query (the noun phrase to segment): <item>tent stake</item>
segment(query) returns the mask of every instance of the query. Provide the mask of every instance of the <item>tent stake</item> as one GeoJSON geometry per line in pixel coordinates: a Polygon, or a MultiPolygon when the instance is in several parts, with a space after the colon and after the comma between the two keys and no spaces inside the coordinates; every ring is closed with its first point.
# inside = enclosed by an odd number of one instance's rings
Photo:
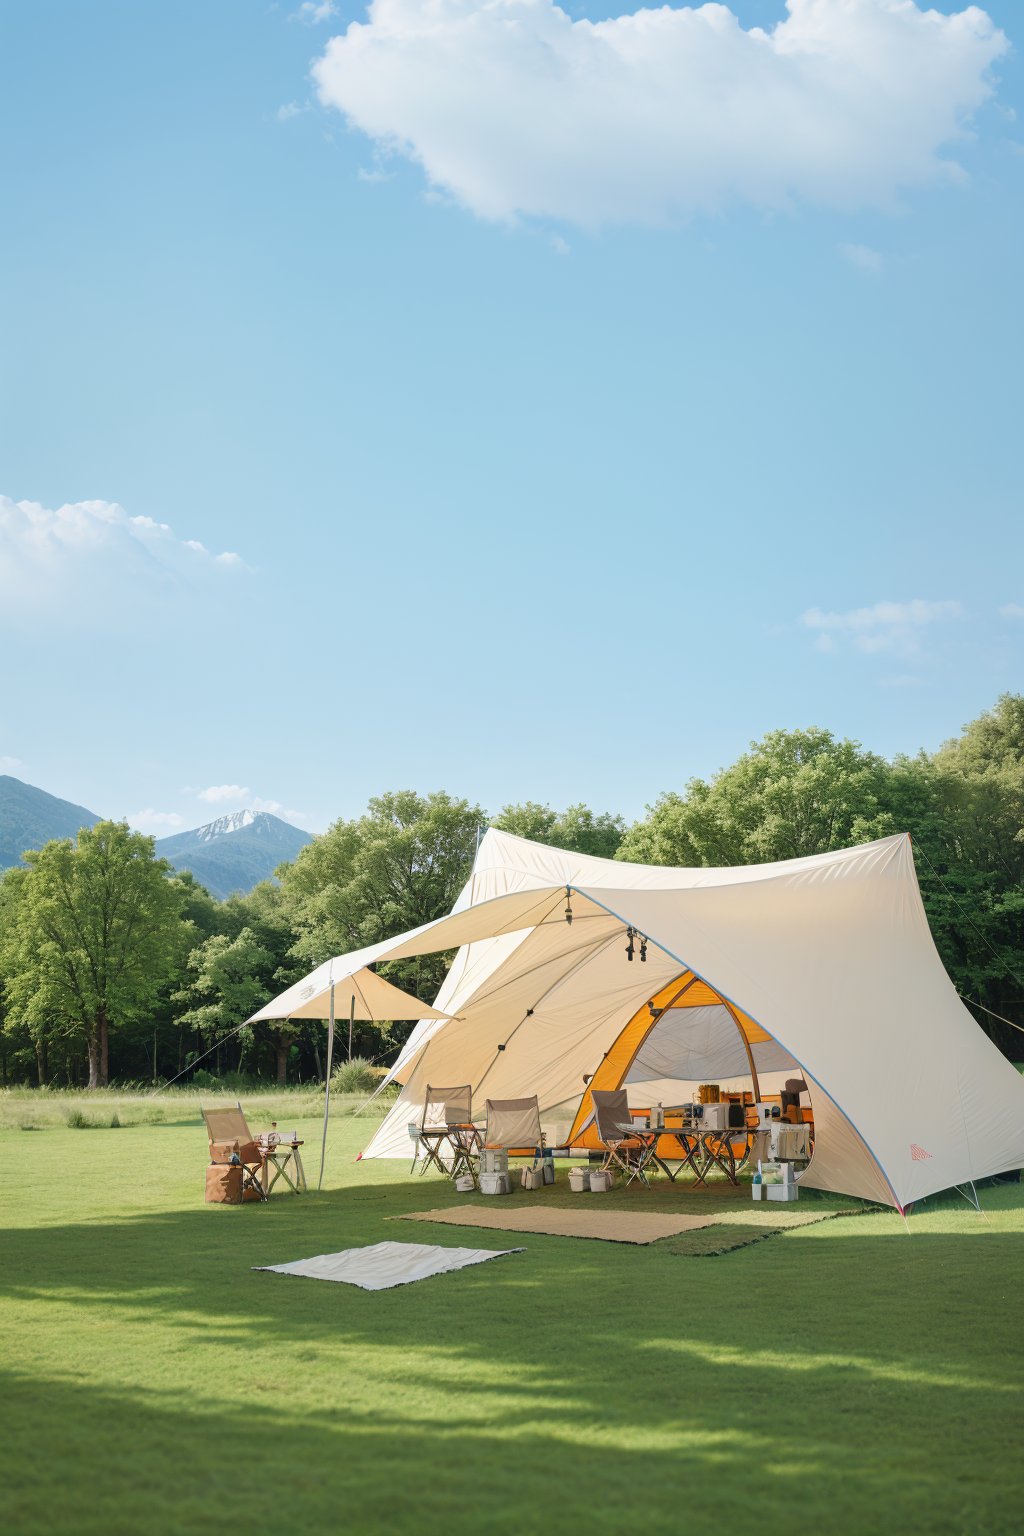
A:
{"type": "Polygon", "coordinates": [[[318,1180],[318,1193],[321,1188],[324,1169],[329,1110],[330,1089],[333,1054],[335,1013],[335,989],[332,981],[330,992],[327,1057],[327,1068],[325,1086],[325,1099],[320,1168],[318,1180]]]}

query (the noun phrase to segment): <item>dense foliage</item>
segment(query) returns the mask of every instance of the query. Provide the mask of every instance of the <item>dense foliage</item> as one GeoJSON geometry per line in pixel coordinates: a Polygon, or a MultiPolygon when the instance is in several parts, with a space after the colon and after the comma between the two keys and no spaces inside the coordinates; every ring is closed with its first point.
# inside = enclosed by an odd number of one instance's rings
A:
{"type": "MultiPolygon", "coordinates": [[[[0,880],[0,975],[3,1013],[0,1047],[2,1081],[101,1083],[107,1078],[170,1078],[201,1058],[204,1071],[307,1080],[322,1078],[323,1026],[313,1023],[238,1028],[260,1005],[322,960],[441,916],[451,908],[469,873],[485,812],[464,799],[406,791],[374,797],[362,817],[337,822],[278,871],[279,881],[218,903],[188,874],[176,874],[155,857],[152,840],[107,822],[46,846],[0,880]]],[[[673,865],[723,865],[796,858],[907,830],[912,835],[925,905],[942,959],[984,1028],[1017,1060],[1021,1037],[977,1006],[1024,1023],[1024,696],[1007,696],[937,752],[888,761],[822,729],[774,731],[714,777],[665,794],[635,826],[579,803],[560,812],[534,802],[505,806],[491,824],[520,836],[586,854],[673,865]]],[[[428,1003],[436,994],[449,956],[426,956],[387,967],[390,978],[428,1003]]],[[[370,1062],[389,1058],[410,1026],[357,1024],[353,1047],[370,1062]]]]}

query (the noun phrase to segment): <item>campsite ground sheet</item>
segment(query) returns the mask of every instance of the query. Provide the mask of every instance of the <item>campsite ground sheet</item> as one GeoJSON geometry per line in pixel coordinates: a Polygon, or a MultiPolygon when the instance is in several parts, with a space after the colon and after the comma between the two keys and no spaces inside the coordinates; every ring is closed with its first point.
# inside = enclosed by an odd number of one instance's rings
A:
{"type": "MultiPolygon", "coordinates": [[[[235,1208],[203,1205],[205,1138],[194,1101],[167,1095],[145,1108],[152,1124],[75,1130],[34,1109],[45,1101],[0,1094],[0,1254],[0,1386],[5,1407],[0,1466],[7,1529],[111,1536],[209,1531],[213,1526],[302,1532],[423,1533],[516,1535],[541,1525],[615,1536],[637,1524],[674,1530],[687,1510],[711,1508],[719,1528],[942,1535],[1015,1533],[1024,1490],[1019,1438],[1024,1381],[1019,1285],[1024,1249],[1024,1203],[1020,1187],[983,1190],[983,1217],[954,1196],[902,1219],[884,1210],[791,1226],[791,1221],[851,1203],[803,1196],[796,1211],[759,1212],[744,1189],[662,1186],[575,1197],[565,1184],[503,1201],[510,1210],[577,1210],[599,1198],[603,1210],[716,1218],[713,1224],[642,1246],[523,1232],[517,1257],[377,1294],[253,1273],[251,1266],[408,1236],[424,1243],[466,1242],[466,1228],[387,1220],[405,1213],[460,1209],[467,1201],[436,1175],[409,1178],[407,1163],[354,1162],[374,1122],[342,1121],[333,1133],[324,1193],[235,1208]]],[[[509,1233],[476,1229],[474,1246],[508,1248],[509,1233]]],[[[87,1119],[110,1121],[111,1103],[80,1098],[87,1119]]],[[[315,1120],[300,1119],[315,1184],[315,1120]]],[[[276,1104],[279,1124],[299,1118],[276,1104]]]]}

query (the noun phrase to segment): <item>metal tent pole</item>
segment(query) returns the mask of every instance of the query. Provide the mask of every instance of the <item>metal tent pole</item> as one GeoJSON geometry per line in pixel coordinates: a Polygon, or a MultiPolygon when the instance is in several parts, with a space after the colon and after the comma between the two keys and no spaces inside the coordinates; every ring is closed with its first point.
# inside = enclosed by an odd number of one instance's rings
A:
{"type": "Polygon", "coordinates": [[[353,993],[350,1002],[350,1011],[348,1031],[348,1059],[350,1063],[352,1059],[353,1036],[355,997],[353,993]]]}
{"type": "Polygon", "coordinates": [[[318,1181],[318,1192],[321,1188],[324,1169],[329,1110],[329,1106],[334,1038],[335,1010],[335,988],[332,980],[330,992],[326,1082],[325,1087],[325,1104],[322,1136],[321,1159],[318,1181]]]}

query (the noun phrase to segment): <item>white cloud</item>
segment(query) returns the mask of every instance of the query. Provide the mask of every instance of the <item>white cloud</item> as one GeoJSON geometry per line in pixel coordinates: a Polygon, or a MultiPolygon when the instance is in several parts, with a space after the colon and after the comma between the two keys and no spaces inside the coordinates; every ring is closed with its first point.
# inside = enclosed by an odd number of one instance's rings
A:
{"type": "Polygon", "coordinates": [[[150,808],[127,814],[128,825],[141,832],[158,835],[168,835],[185,824],[182,816],[173,812],[163,812],[150,808]]]}
{"type": "Polygon", "coordinates": [[[332,18],[338,14],[336,5],[333,0],[305,0],[292,15],[292,18],[311,26],[319,24],[332,18]]]}
{"type": "Polygon", "coordinates": [[[429,181],[484,218],[553,217],[586,226],[633,221],[652,223],[737,202],[775,210],[800,201],[841,207],[890,206],[901,188],[964,177],[942,149],[964,135],[970,115],[991,94],[988,67],[1009,48],[1004,34],[975,5],[949,17],[907,0],[789,0],[787,16],[773,27],[745,29],[725,4],[641,10],[596,22],[572,19],[551,0],[430,0],[371,0],[367,19],[329,40],[313,71],[320,99],[386,150],[397,150],[422,166],[429,181]]]}
{"type": "Polygon", "coordinates": [[[201,573],[244,564],[234,552],[212,553],[198,540],[178,538],[169,525],[146,515],[130,515],[118,504],[100,500],[84,501],[50,509],[29,501],[16,502],[0,494],[0,595],[15,604],[26,604],[93,586],[96,599],[102,597],[102,584],[111,581],[129,591],[145,589],[150,577],[188,579],[201,573]]]}
{"type": "Polygon", "coordinates": [[[1024,619],[1024,606],[1011,602],[1001,606],[998,611],[1001,616],[1013,620],[1019,620],[1024,619]]]}
{"type": "Polygon", "coordinates": [[[879,275],[883,269],[883,258],[879,252],[869,247],[859,244],[846,243],[839,246],[840,254],[850,263],[862,271],[872,275],[879,275]]]}
{"type": "Polygon", "coordinates": [[[928,626],[963,616],[962,604],[954,600],[930,601],[915,599],[905,602],[880,602],[871,606],[840,612],[809,609],[801,617],[801,623],[816,632],[814,644],[816,649],[826,652],[837,650],[838,637],[848,637],[856,649],[866,654],[891,653],[908,657],[920,654],[922,633],[928,626]]]}
{"type": "Polygon", "coordinates": [[[17,770],[24,768],[25,764],[18,758],[14,756],[0,756],[0,773],[14,774],[17,770]]]}
{"type": "Polygon", "coordinates": [[[294,102],[290,102],[280,106],[277,110],[276,117],[279,122],[286,122],[301,114],[304,109],[294,102]]]}
{"type": "Polygon", "coordinates": [[[198,798],[208,803],[215,804],[247,800],[251,792],[248,787],[235,784],[222,784],[208,787],[197,792],[198,798]]]}

